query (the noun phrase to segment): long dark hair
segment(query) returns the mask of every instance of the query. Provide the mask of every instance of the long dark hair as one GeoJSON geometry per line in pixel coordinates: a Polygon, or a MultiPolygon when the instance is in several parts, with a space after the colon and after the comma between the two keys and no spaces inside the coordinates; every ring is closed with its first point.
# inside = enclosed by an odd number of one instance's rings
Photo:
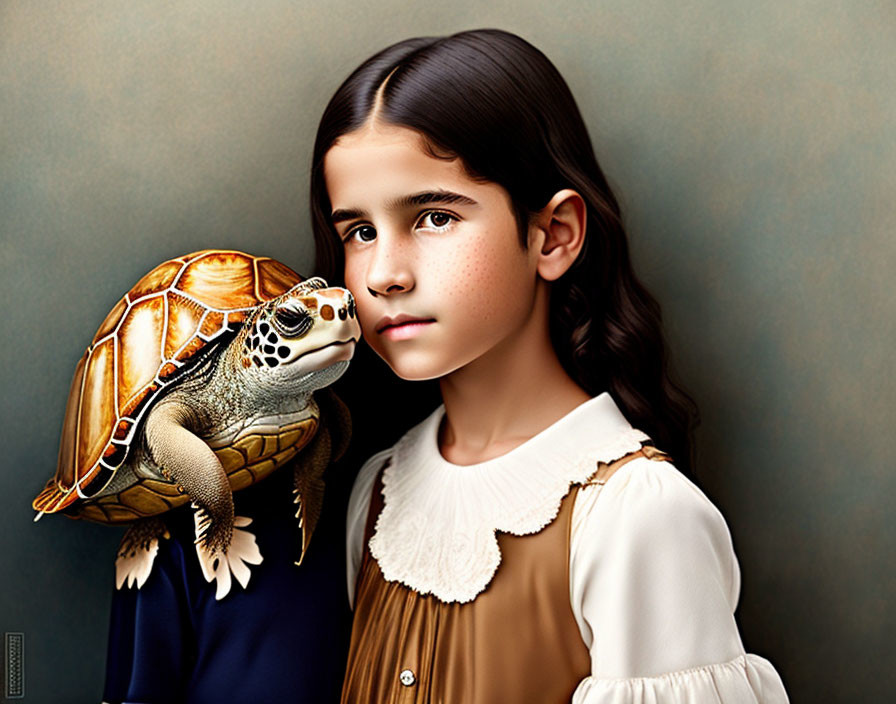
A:
{"type": "Polygon", "coordinates": [[[314,147],[311,180],[311,208],[316,249],[316,274],[341,282],[344,265],[342,246],[329,219],[331,209],[323,173],[324,156],[339,137],[358,128],[370,117],[378,89],[382,88],[378,119],[420,132],[432,157],[459,158],[470,177],[497,183],[509,192],[524,248],[530,215],[543,208],[557,191],[568,187],[580,193],[587,206],[586,242],[573,266],[552,285],[550,300],[550,332],[555,351],[568,374],[592,396],[609,390],[631,424],[647,433],[658,447],[672,456],[679,470],[694,477],[693,432],[697,422],[697,405],[669,376],[659,305],[633,273],[620,207],[597,162],[584,121],[564,79],[544,53],[516,35],[498,29],[480,29],[442,37],[418,37],[399,42],[375,54],[356,69],[338,89],[323,112],[314,147]]]}

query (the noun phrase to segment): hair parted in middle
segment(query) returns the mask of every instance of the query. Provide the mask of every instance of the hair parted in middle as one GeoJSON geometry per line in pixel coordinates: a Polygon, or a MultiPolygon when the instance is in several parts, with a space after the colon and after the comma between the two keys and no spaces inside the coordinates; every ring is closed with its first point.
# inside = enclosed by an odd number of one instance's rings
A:
{"type": "Polygon", "coordinates": [[[441,37],[412,38],[393,44],[364,61],[339,87],[324,111],[313,148],[310,196],[316,251],[316,273],[333,282],[343,282],[343,246],[330,220],[331,207],[324,178],[324,157],[339,137],[363,127],[376,108],[375,120],[418,131],[429,154],[436,158],[459,159],[470,178],[499,184],[509,193],[522,247],[527,247],[529,217],[543,208],[557,191],[568,188],[580,193],[587,207],[586,239],[577,259],[565,274],[550,284],[550,334],[555,351],[568,374],[592,396],[609,390],[630,423],[650,435],[656,446],[671,455],[680,470],[693,478],[693,430],[697,422],[697,406],[684,390],[670,379],[659,304],[634,275],[619,205],[598,163],[584,121],[564,78],[544,54],[520,36],[498,29],[479,29],[441,37]]]}

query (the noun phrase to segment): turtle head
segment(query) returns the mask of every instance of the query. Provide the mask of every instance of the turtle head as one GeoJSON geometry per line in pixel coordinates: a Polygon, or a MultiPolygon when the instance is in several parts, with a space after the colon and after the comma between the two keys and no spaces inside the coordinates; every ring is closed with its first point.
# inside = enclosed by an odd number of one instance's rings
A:
{"type": "Polygon", "coordinates": [[[352,294],[344,288],[328,287],[323,279],[316,277],[302,282],[260,308],[258,314],[248,322],[242,344],[243,366],[269,372],[281,383],[299,380],[309,388],[320,388],[331,383],[345,371],[361,333],[352,294]]]}

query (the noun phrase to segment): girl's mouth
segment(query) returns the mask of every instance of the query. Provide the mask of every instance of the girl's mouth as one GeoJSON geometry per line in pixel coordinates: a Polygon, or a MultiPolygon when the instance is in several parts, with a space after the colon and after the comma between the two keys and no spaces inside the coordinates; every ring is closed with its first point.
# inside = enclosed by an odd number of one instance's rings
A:
{"type": "Polygon", "coordinates": [[[380,330],[380,334],[392,340],[399,340],[408,339],[417,335],[424,329],[435,321],[431,319],[426,320],[415,320],[387,326],[380,330]]]}

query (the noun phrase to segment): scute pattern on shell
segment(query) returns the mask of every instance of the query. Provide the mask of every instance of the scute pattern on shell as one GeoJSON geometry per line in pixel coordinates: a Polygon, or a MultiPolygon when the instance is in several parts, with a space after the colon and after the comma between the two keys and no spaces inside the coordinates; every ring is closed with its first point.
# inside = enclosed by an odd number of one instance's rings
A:
{"type": "Polygon", "coordinates": [[[64,509],[80,498],[86,498],[104,488],[124,459],[140,422],[160,390],[175,382],[208,345],[242,323],[249,310],[275,298],[303,280],[296,272],[274,260],[231,250],[203,250],[162,263],[143,277],[111,310],[77,365],[66,409],[56,475],[32,503],[36,510],[49,513],[64,509]]]}
{"type": "MultiPolygon", "coordinates": [[[[242,437],[235,443],[214,450],[225,470],[232,491],[240,490],[262,479],[293,458],[314,437],[319,422],[313,417],[295,423],[276,432],[257,431],[242,437]]],[[[181,487],[175,483],[144,479],[140,480],[116,494],[107,495],[89,502],[78,504],[78,517],[107,524],[120,524],[163,513],[191,500],[181,487]]]]}

